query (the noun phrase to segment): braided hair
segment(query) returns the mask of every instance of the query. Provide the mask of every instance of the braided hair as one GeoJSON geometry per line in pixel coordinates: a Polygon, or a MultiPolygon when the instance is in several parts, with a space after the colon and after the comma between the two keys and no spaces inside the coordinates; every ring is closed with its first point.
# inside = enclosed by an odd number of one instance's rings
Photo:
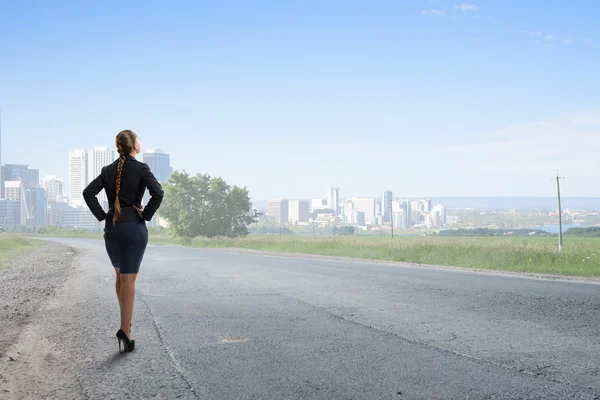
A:
{"type": "Polygon", "coordinates": [[[122,130],[116,137],[116,145],[119,155],[119,159],[117,167],[116,188],[116,194],[114,206],[115,211],[113,219],[113,225],[120,217],[122,212],[119,197],[121,186],[121,178],[124,164],[127,156],[131,154],[137,139],[137,135],[133,131],[127,130],[122,130]]]}

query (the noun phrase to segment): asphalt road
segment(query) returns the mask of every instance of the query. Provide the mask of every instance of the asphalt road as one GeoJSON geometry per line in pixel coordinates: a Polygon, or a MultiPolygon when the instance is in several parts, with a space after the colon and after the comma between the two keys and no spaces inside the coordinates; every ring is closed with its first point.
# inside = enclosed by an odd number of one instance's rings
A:
{"type": "Polygon", "coordinates": [[[45,398],[358,399],[600,399],[600,284],[542,280],[495,274],[384,264],[242,253],[150,245],[140,273],[133,330],[137,351],[126,355],[117,354],[118,309],[113,284],[113,273],[101,241],[59,240],[83,251],[75,257],[75,272],[38,319],[23,334],[13,351],[14,360],[4,382],[13,396],[45,398]]]}

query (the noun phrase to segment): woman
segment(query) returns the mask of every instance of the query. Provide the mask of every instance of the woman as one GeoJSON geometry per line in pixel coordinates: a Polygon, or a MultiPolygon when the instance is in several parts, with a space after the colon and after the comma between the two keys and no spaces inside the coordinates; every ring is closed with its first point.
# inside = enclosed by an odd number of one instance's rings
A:
{"type": "Polygon", "coordinates": [[[106,220],[104,237],[107,252],[116,272],[116,291],[120,308],[121,322],[120,329],[116,335],[118,339],[120,352],[133,351],[135,347],[135,341],[130,339],[131,322],[133,313],[135,292],[135,282],[148,241],[148,233],[145,222],[151,220],[162,202],[163,190],[147,165],[136,160],[135,156],[140,153],[140,142],[136,134],[128,129],[117,134],[116,145],[119,155],[118,160],[102,169],[101,174],[88,185],[83,193],[86,202],[91,211],[99,221],[106,220]],[[105,213],[96,197],[104,188],[110,204],[114,205],[105,213]],[[141,204],[146,188],[150,191],[151,199],[143,210],[141,204]]]}

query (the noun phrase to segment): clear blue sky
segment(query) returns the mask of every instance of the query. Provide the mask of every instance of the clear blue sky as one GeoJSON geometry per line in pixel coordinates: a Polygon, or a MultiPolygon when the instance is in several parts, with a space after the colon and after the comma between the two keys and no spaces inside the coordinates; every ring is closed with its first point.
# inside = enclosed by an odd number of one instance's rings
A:
{"type": "Polygon", "coordinates": [[[566,196],[600,196],[600,77],[600,31],[597,21],[600,5],[597,1],[390,1],[141,1],[137,2],[5,1],[0,4],[0,108],[3,114],[3,163],[27,163],[44,173],[67,177],[69,148],[111,145],[119,129],[134,129],[146,148],[161,147],[171,154],[173,167],[191,172],[205,172],[248,187],[256,200],[274,196],[306,198],[320,196],[327,185],[341,186],[341,196],[374,196],[388,187],[400,196],[554,196],[551,178],[557,167],[567,178],[564,191],[566,196]]]}

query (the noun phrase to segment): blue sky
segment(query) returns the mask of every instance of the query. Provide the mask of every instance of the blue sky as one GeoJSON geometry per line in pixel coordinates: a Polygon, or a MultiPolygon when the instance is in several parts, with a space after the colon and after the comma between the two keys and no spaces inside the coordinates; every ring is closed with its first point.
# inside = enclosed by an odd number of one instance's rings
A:
{"type": "Polygon", "coordinates": [[[44,173],[67,177],[69,148],[112,145],[115,134],[122,129],[134,129],[146,148],[161,147],[171,154],[174,168],[220,176],[232,183],[247,186],[256,200],[274,196],[307,198],[320,196],[327,185],[341,186],[341,197],[374,196],[388,187],[398,196],[554,196],[551,177],[559,167],[565,177],[565,196],[600,196],[600,80],[598,76],[600,33],[595,19],[600,9],[596,1],[373,1],[146,1],[142,2],[8,1],[0,5],[0,107],[3,117],[2,163],[27,163],[44,173]]]}

